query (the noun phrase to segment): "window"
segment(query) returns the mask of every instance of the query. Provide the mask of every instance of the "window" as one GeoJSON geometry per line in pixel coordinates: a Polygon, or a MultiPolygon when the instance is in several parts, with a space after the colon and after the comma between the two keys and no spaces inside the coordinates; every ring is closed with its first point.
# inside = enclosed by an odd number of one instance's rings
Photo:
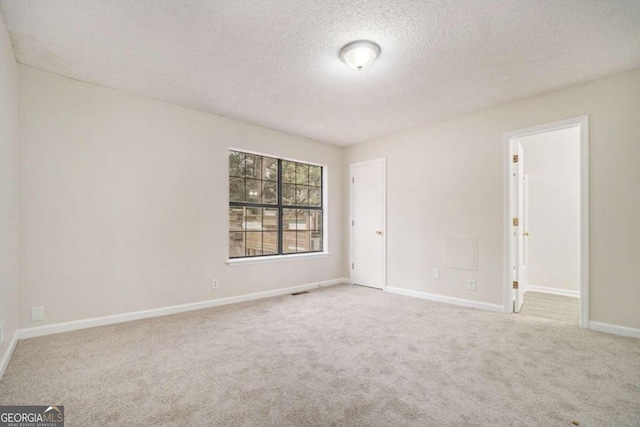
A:
{"type": "Polygon", "coordinates": [[[316,252],[323,251],[323,167],[231,150],[229,156],[229,258],[236,258],[316,252]]]}

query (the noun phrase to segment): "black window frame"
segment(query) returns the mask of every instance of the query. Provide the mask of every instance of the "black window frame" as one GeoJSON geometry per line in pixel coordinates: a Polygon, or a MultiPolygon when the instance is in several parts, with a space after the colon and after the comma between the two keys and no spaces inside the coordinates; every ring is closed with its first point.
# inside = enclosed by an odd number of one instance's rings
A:
{"type": "MultiPolygon", "coordinates": [[[[229,260],[251,259],[265,257],[287,257],[293,255],[323,253],[325,249],[325,235],[324,184],[325,166],[286,159],[234,149],[228,149],[229,158],[232,152],[245,155],[244,176],[240,177],[231,174],[230,160],[228,177],[230,189],[232,179],[243,179],[244,183],[245,201],[231,201],[231,189],[229,196],[229,221],[231,212],[231,208],[249,208],[274,209],[278,211],[278,227],[277,234],[278,238],[277,253],[254,255],[247,255],[247,236],[246,221],[242,231],[232,230],[228,221],[228,256],[229,260]],[[322,220],[320,227],[320,249],[314,250],[297,252],[284,252],[284,226],[284,210],[308,210],[310,215],[312,211],[320,211],[322,220]],[[276,204],[252,202],[246,201],[246,179],[256,179],[247,177],[246,155],[261,157],[261,172],[264,172],[262,159],[271,159],[277,161],[277,200],[276,204]],[[283,200],[283,188],[284,184],[299,186],[306,186],[308,191],[311,188],[320,188],[320,206],[301,205],[293,204],[294,205],[285,204],[283,200]],[[297,184],[297,165],[313,166],[320,168],[320,186],[310,184],[311,178],[309,177],[306,184],[297,184]],[[244,256],[231,256],[231,233],[244,233],[244,256]],[[283,176],[283,162],[295,163],[296,167],[296,183],[284,183],[283,176]]],[[[319,230],[308,229],[310,244],[312,234],[319,230]]],[[[265,233],[264,226],[264,209],[263,211],[263,224],[260,232],[265,233]]],[[[260,177],[259,182],[274,182],[260,177]]],[[[296,239],[299,230],[295,229],[296,239]]],[[[264,239],[262,253],[264,251],[264,239]]]]}

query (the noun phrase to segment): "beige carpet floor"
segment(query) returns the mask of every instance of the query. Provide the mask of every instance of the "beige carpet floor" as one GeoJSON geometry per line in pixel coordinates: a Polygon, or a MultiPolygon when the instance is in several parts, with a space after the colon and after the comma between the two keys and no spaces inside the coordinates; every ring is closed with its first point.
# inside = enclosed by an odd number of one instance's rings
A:
{"type": "Polygon", "coordinates": [[[346,284],[295,296],[288,296],[20,341],[0,386],[0,404],[64,404],[68,426],[184,426],[473,426],[480,425],[519,426],[584,426],[640,426],[640,340],[583,330],[569,324],[525,316],[495,314],[396,295],[346,284]]]}

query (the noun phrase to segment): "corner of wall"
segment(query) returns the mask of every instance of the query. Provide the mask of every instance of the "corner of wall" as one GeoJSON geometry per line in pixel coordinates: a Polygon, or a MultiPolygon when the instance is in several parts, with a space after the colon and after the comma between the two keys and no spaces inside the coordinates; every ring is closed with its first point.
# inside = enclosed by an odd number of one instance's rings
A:
{"type": "Polygon", "coordinates": [[[16,343],[17,320],[18,252],[18,108],[17,81],[17,66],[8,31],[0,13],[0,321],[2,325],[2,339],[0,343],[0,379],[7,366],[16,343]]]}

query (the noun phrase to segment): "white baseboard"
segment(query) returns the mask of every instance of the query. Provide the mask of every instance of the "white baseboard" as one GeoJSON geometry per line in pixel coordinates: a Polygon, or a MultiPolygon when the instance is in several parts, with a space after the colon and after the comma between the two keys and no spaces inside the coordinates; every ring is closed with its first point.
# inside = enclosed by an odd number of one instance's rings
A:
{"type": "Polygon", "coordinates": [[[211,300],[147,310],[80,320],[21,329],[16,332],[18,339],[24,339],[59,333],[113,324],[136,320],[163,316],[196,310],[277,296],[349,282],[345,277],[331,280],[305,284],[301,285],[261,292],[211,300]]]}
{"type": "Polygon", "coordinates": [[[573,297],[578,298],[580,297],[580,291],[576,289],[576,291],[550,287],[527,284],[525,290],[525,292],[529,291],[545,293],[557,295],[573,297]]]}
{"type": "Polygon", "coordinates": [[[624,336],[640,338],[640,329],[633,328],[629,327],[610,324],[594,321],[589,321],[589,329],[596,331],[609,333],[624,336]]]}
{"type": "Polygon", "coordinates": [[[0,380],[1,380],[12,356],[18,341],[18,332],[16,331],[5,352],[0,361],[0,380]]]}
{"type": "Polygon", "coordinates": [[[504,307],[500,304],[493,304],[445,296],[400,288],[390,287],[386,287],[387,292],[424,299],[439,302],[477,309],[494,312],[504,313],[504,307]]]}

